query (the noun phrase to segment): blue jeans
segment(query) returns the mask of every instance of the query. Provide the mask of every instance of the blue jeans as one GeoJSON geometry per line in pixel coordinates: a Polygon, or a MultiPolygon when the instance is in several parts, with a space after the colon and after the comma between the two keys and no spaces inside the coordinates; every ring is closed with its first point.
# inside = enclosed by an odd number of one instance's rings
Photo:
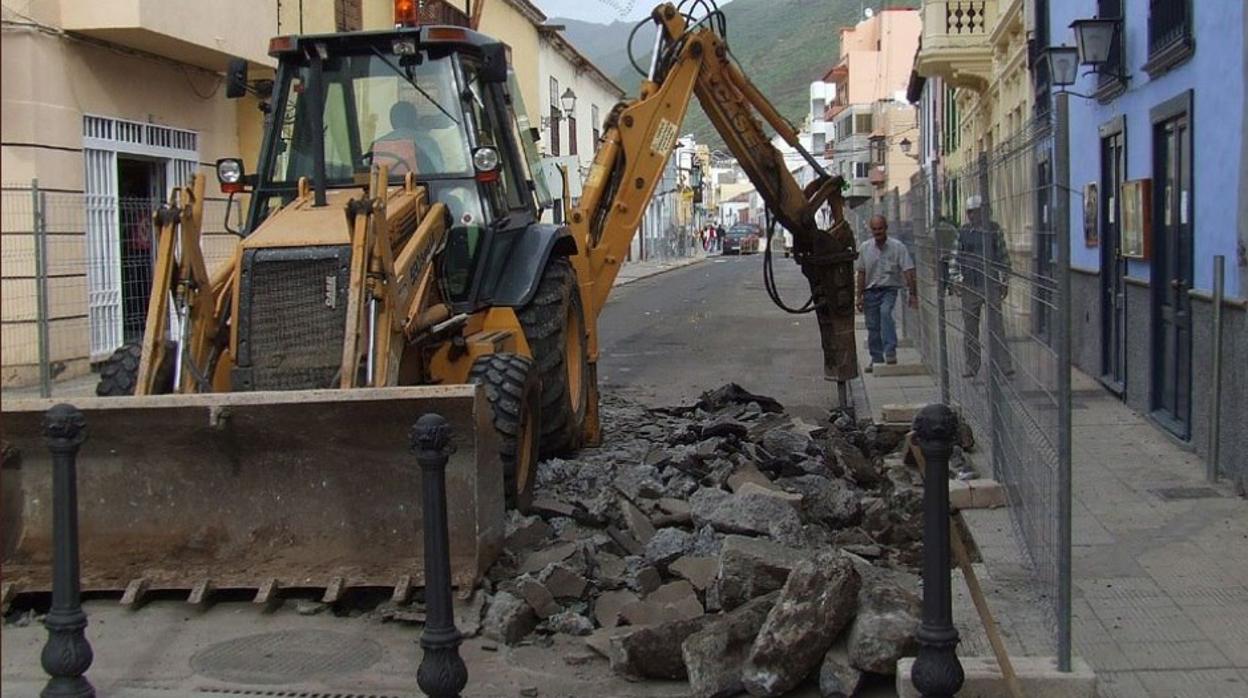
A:
{"type": "Polygon", "coordinates": [[[899,289],[894,287],[867,288],[864,295],[865,321],[868,332],[868,350],[874,363],[883,363],[886,357],[896,356],[897,342],[896,326],[893,315],[899,289]]]}

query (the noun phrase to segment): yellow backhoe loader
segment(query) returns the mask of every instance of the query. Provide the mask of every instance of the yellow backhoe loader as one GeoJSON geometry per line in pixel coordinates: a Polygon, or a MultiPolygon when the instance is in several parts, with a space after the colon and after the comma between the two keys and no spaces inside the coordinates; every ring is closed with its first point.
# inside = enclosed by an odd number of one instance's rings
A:
{"type": "MultiPolygon", "coordinates": [[[[80,547],[84,590],[127,590],[132,601],[145,590],[189,590],[193,601],[216,589],[255,589],[260,601],[285,588],[323,588],[328,602],[352,587],[394,587],[397,598],[423,582],[419,471],[404,447],[406,430],[423,413],[436,410],[452,422],[455,450],[448,472],[453,578],[469,585],[487,569],[501,546],[505,504],[527,506],[538,457],[598,443],[598,319],[695,94],[780,224],[794,235],[794,255],[809,280],[825,353],[825,377],[842,385],[856,375],[852,313],[853,237],[841,213],[840,178],[828,176],[801,147],[795,131],[746,79],[723,43],[722,16],[709,0],[693,0],[706,11],[699,19],[669,3],[655,9],[656,51],[639,96],[611,111],[579,204],[566,210],[563,227],[539,222],[551,197],[540,177],[537,146],[503,44],[461,26],[401,26],[391,31],[277,37],[269,47],[278,64],[258,168],[248,175],[239,159],[217,162],[221,190],[250,199],[233,260],[210,274],[200,246],[205,182],[198,175],[155,214],[159,249],[143,342],[122,347],[100,368],[99,397],[77,400],[91,431],[79,458],[80,547]],[[807,157],[820,176],[804,191],[793,179],[755,114],[807,157]],[[826,204],[833,208],[833,228],[819,230],[814,213],[826,204]]],[[[6,596],[49,587],[51,553],[51,469],[38,424],[50,400],[4,404],[4,580],[6,596]]],[[[242,66],[227,75],[231,96],[251,89],[242,66]]]]}

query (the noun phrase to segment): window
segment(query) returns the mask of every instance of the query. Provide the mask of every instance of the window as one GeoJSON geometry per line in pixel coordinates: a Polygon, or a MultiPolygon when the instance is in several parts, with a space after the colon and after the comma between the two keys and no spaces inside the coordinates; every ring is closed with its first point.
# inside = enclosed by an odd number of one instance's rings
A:
{"type": "Polygon", "coordinates": [[[574,156],[578,154],[578,144],[577,121],[574,115],[566,118],[568,123],[569,151],[569,155],[574,156]]]}
{"type": "Polygon", "coordinates": [[[1148,41],[1148,51],[1149,59],[1143,67],[1151,76],[1155,77],[1184,62],[1194,51],[1191,22],[1191,0],[1149,0],[1148,41]]]}
{"type": "Polygon", "coordinates": [[[593,150],[596,156],[600,146],[601,132],[601,122],[599,109],[597,105],[591,105],[591,121],[593,144],[593,150]]]}
{"type": "Polygon", "coordinates": [[[558,107],[552,105],[550,108],[549,122],[550,146],[550,155],[555,156],[560,156],[560,128],[559,124],[561,115],[558,107]]]}
{"type": "Polygon", "coordinates": [[[872,114],[867,113],[865,114],[857,114],[853,117],[854,121],[854,134],[871,134],[873,121],[872,118],[872,114]]]}
{"type": "Polygon", "coordinates": [[[1119,18],[1124,24],[1120,30],[1114,33],[1109,53],[1109,59],[1098,76],[1098,98],[1104,100],[1121,93],[1125,88],[1123,81],[1114,74],[1125,74],[1123,45],[1122,38],[1125,33],[1125,23],[1126,19],[1123,12],[1123,0],[1098,0],[1098,9],[1097,16],[1101,18],[1119,18]]]}
{"type": "Polygon", "coordinates": [[[1050,101],[1048,65],[1043,52],[1050,45],[1049,16],[1049,0],[1034,0],[1034,30],[1029,46],[1029,57],[1033,81],[1034,97],[1034,112],[1037,116],[1048,114],[1051,106],[1050,101]]]}
{"type": "Polygon", "coordinates": [[[868,162],[863,162],[859,161],[853,163],[853,173],[855,178],[866,178],[870,176],[871,164],[868,162]]]}
{"type": "Polygon", "coordinates": [[[812,140],[811,151],[816,154],[822,153],[826,147],[826,134],[821,132],[812,133],[812,140]]]}
{"type": "Polygon", "coordinates": [[[559,83],[556,77],[549,78],[549,126],[548,128],[550,140],[550,155],[555,156],[560,156],[560,140],[559,123],[561,119],[561,112],[559,102],[559,83]]]}

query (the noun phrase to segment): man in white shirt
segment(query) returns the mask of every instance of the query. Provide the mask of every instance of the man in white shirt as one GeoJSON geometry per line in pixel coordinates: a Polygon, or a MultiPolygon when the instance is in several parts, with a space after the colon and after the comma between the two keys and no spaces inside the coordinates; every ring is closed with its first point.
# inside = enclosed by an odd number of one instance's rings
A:
{"type": "Polygon", "coordinates": [[[893,313],[898,293],[904,282],[909,291],[909,303],[912,308],[917,308],[918,297],[916,287],[915,266],[905,244],[887,236],[887,220],[879,214],[870,219],[869,225],[872,237],[859,246],[857,259],[855,263],[857,283],[857,310],[864,312],[868,335],[868,349],[873,363],[864,369],[870,373],[874,363],[896,364],[897,335],[893,313]]]}

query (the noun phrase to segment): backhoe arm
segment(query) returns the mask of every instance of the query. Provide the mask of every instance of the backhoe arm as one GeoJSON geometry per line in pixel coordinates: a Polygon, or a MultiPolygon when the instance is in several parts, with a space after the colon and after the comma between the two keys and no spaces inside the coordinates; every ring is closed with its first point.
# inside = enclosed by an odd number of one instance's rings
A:
{"type": "Polygon", "coordinates": [[[581,254],[574,258],[581,284],[590,333],[589,344],[591,363],[598,357],[596,321],[677,140],[683,118],[694,94],[778,222],[793,234],[795,258],[809,282],[824,349],[826,378],[843,383],[859,375],[854,344],[852,261],[855,257],[854,237],[843,216],[842,178],[829,176],[801,146],[796,130],[782,117],[733,62],[723,39],[708,25],[690,29],[688,19],[669,3],[657,7],[652,16],[661,31],[650,76],[643,82],[639,99],[616,108],[608,119],[603,140],[570,223],[581,254]],[[782,153],[773,146],[759,121],[760,116],[811,163],[819,177],[804,190],[789,172],[782,153]],[[826,203],[831,205],[834,223],[829,230],[819,230],[815,213],[826,203]]]}

